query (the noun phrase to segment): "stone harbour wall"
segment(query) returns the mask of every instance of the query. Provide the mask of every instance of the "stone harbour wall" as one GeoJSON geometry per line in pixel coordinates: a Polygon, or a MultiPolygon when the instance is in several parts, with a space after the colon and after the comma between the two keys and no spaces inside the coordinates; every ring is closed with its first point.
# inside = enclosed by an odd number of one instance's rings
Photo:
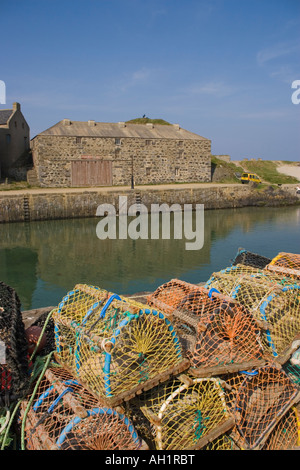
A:
{"type": "Polygon", "coordinates": [[[274,189],[270,187],[265,190],[258,190],[245,185],[226,185],[206,184],[201,187],[201,185],[187,187],[169,188],[149,187],[132,189],[112,188],[108,191],[99,189],[83,189],[79,191],[65,190],[48,190],[43,193],[42,189],[38,191],[26,191],[11,195],[7,191],[0,192],[0,223],[71,218],[94,217],[98,206],[105,203],[113,204],[117,211],[119,206],[119,196],[127,196],[128,207],[133,204],[141,202],[150,210],[152,204],[181,204],[204,204],[204,210],[212,209],[233,208],[251,206],[283,206],[300,204],[300,196],[296,194],[295,186],[291,185],[283,188],[274,189]]]}

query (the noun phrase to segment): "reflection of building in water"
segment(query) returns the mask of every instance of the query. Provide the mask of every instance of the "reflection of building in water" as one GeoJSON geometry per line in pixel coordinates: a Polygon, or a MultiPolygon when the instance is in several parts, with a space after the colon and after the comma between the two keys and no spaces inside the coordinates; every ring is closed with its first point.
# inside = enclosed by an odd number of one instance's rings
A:
{"type": "Polygon", "coordinates": [[[175,277],[185,279],[187,273],[194,272],[198,282],[207,280],[213,271],[227,266],[215,266],[217,253],[212,249],[218,240],[224,240],[224,248],[221,253],[228,265],[240,246],[243,246],[243,239],[237,239],[235,246],[227,252],[225,240],[235,229],[238,237],[245,231],[245,227],[257,230],[266,223],[288,225],[296,216],[299,221],[299,208],[286,208],[282,211],[275,208],[243,208],[205,211],[204,222],[204,247],[197,251],[186,251],[185,246],[186,240],[130,240],[98,240],[95,229],[100,218],[85,219],[55,220],[29,223],[1,224],[0,255],[0,279],[15,288],[24,303],[24,308],[28,308],[38,280],[40,285],[56,286],[66,292],[71,289],[78,283],[88,283],[124,294],[134,293],[139,290],[153,290],[160,284],[175,277]]]}

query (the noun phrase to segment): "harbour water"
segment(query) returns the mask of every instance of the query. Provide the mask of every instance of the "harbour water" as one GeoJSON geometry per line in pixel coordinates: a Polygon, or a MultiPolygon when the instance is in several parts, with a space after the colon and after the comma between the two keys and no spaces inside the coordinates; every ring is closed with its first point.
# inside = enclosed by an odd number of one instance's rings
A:
{"type": "Polygon", "coordinates": [[[84,283],[101,287],[110,291],[125,295],[145,291],[153,291],[161,284],[173,278],[177,278],[194,283],[205,282],[212,273],[229,266],[239,247],[271,258],[281,251],[300,253],[300,207],[291,207],[277,208],[252,207],[237,209],[207,210],[204,215],[204,244],[200,250],[186,250],[186,239],[180,239],[118,239],[99,240],[95,231],[100,218],[72,219],[25,223],[0,224],[0,280],[13,287],[19,295],[23,310],[57,305],[65,294],[78,283],[84,283]]]}

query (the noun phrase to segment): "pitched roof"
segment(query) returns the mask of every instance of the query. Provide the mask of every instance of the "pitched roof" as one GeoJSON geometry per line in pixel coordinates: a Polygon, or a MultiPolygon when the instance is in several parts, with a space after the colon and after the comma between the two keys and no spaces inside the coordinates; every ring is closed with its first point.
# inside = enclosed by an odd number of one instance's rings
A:
{"type": "Polygon", "coordinates": [[[117,123],[107,123],[91,121],[84,122],[80,121],[72,121],[65,119],[37,135],[67,136],[90,137],[105,137],[120,138],[125,137],[149,139],[157,139],[198,140],[208,140],[201,136],[183,129],[178,125],[139,124],[117,123]]]}
{"type": "Polygon", "coordinates": [[[3,109],[5,110],[0,110],[0,125],[5,125],[8,121],[13,112],[13,110],[11,109],[3,109]]]}

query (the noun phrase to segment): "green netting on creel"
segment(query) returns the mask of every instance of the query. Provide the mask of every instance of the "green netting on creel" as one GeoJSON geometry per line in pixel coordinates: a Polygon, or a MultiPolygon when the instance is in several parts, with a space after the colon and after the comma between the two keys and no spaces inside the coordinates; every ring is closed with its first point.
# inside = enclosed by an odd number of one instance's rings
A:
{"type": "Polygon", "coordinates": [[[185,450],[200,449],[208,444],[210,440],[215,439],[225,433],[234,426],[234,420],[228,411],[221,382],[218,378],[193,378],[187,375],[183,374],[167,382],[149,390],[139,397],[141,409],[144,415],[152,424],[156,450],[185,450]]]}
{"type": "Polygon", "coordinates": [[[290,378],[299,388],[300,390],[300,365],[294,364],[289,360],[282,366],[284,371],[285,371],[290,378]]]}

